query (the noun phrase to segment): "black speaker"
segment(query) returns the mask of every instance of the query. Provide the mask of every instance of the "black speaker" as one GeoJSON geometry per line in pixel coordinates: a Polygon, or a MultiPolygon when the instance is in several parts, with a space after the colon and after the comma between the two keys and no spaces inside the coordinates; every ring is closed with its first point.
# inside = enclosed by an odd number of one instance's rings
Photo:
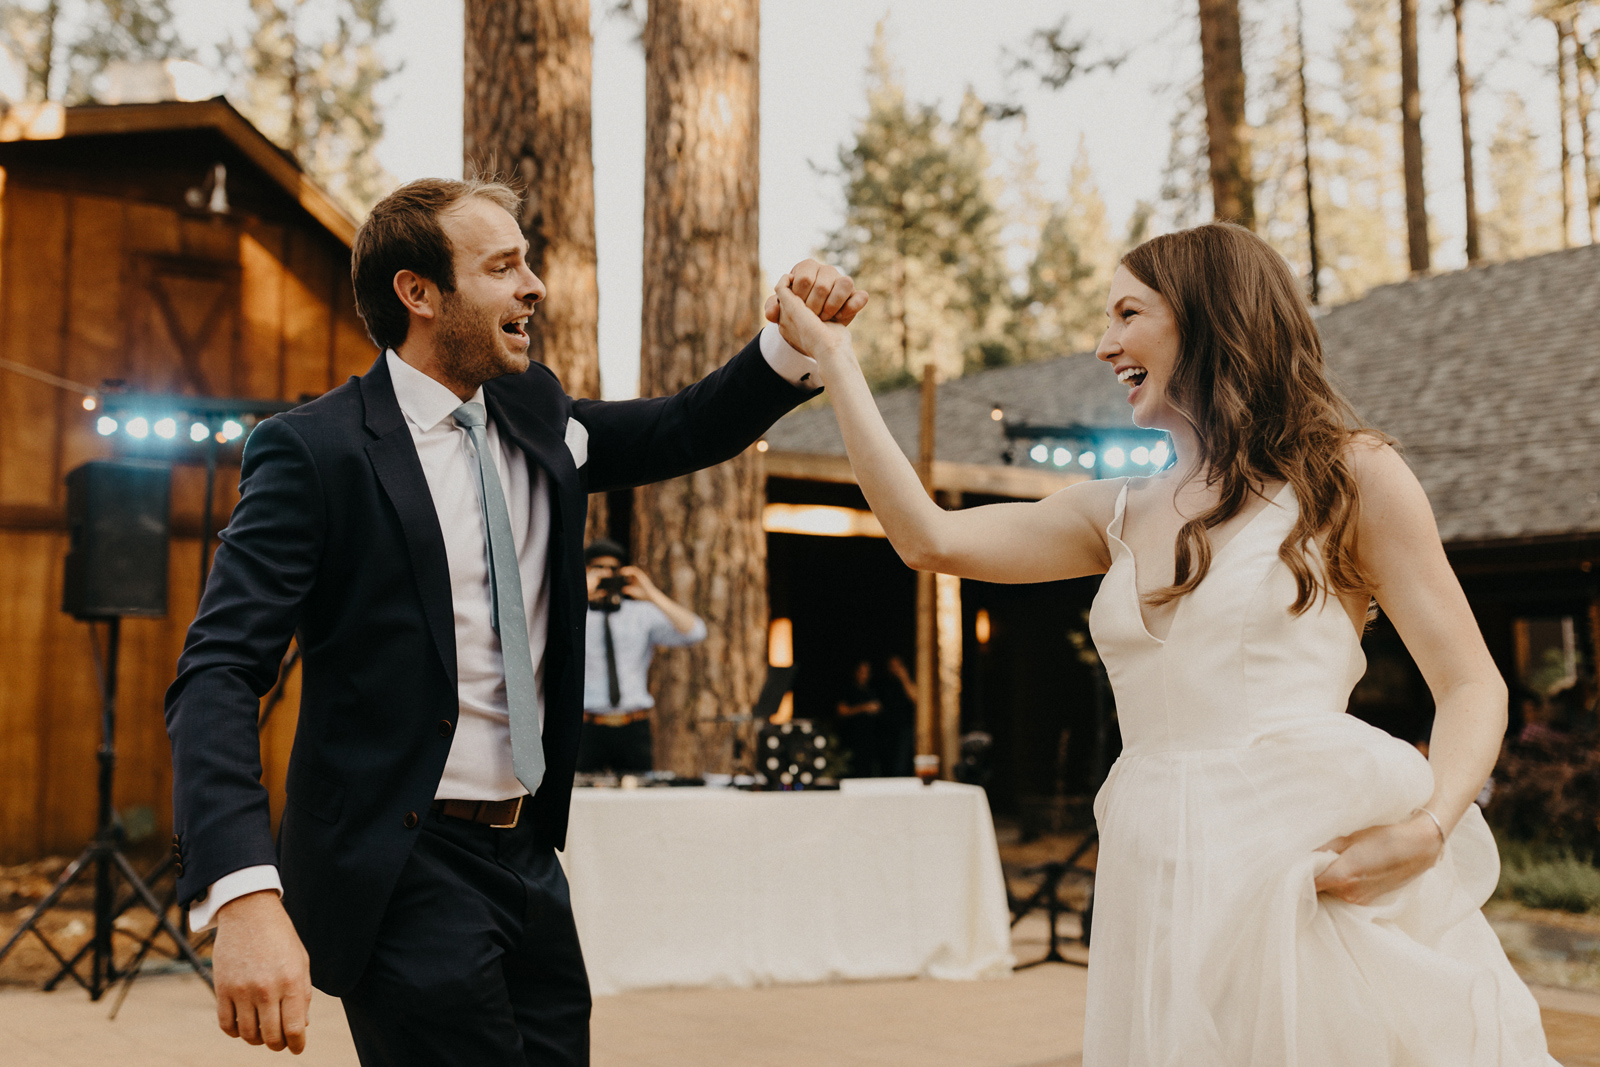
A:
{"type": "Polygon", "coordinates": [[[62,610],[82,619],[130,616],[157,617],[166,616],[171,467],[155,463],[94,461],[79,466],[67,475],[70,548],[66,558],[62,610]]]}

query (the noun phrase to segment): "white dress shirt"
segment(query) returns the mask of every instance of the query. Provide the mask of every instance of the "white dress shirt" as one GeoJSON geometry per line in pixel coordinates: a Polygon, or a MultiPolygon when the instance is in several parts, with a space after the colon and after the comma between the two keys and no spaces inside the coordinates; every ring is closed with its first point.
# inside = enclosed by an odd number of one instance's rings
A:
{"type": "MultiPolygon", "coordinates": [[[[477,464],[470,437],[451,417],[462,401],[445,386],[411,366],[390,349],[385,356],[397,400],[417,450],[444,538],[452,592],[458,680],[458,722],[435,798],[491,800],[507,799],[526,793],[513,771],[500,637],[492,630],[486,539],[477,464]]],[[[522,585],[541,732],[545,714],[543,662],[548,632],[548,564],[551,506],[546,475],[498,432],[491,417],[486,432],[510,514],[522,585]]],[[[212,926],[217,910],[235,898],[263,890],[283,891],[276,865],[256,865],[220,877],[189,909],[190,930],[197,933],[212,926]]],[[[775,325],[767,324],[760,336],[760,351],[770,367],[791,384],[807,389],[820,385],[815,361],[786,344],[775,325]]],[[[586,437],[565,433],[578,467],[587,456],[578,454],[586,437]]],[[[471,400],[484,404],[481,386],[471,400]]]]}
{"type": "MultiPolygon", "coordinates": [[[[444,538],[451,584],[457,668],[459,715],[436,798],[497,801],[525,794],[512,768],[509,722],[500,639],[492,626],[487,544],[477,462],[469,433],[452,418],[462,402],[452,391],[390,352],[386,356],[397,399],[413,439],[444,538]]],[[[544,660],[548,623],[548,558],[551,506],[547,476],[498,430],[491,418],[486,429],[489,449],[498,470],[508,510],[518,562],[541,731],[544,717],[544,660]]],[[[484,404],[481,386],[470,402],[484,404]]]]}

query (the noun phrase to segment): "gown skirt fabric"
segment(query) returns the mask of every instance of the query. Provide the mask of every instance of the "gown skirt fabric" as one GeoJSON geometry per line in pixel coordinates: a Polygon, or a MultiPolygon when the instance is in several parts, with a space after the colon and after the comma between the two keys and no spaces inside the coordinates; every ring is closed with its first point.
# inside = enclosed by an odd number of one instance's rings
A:
{"type": "Polygon", "coordinates": [[[1496,885],[1499,853],[1475,805],[1452,833],[1438,865],[1372,905],[1357,906],[1315,893],[1314,879],[1336,856],[1316,849],[1334,837],[1406,818],[1432,795],[1432,769],[1413,747],[1344,713],[1350,693],[1366,667],[1357,632],[1337,599],[1294,616],[1295,578],[1277,553],[1298,515],[1292,489],[1285,488],[1216,552],[1206,580],[1178,603],[1165,641],[1148,633],[1139,608],[1133,555],[1121,538],[1126,484],[1107,532],[1114,556],[1090,612],[1091,631],[1115,692],[1124,749],[1094,803],[1100,842],[1083,1063],[1090,1067],[1551,1067],[1536,1001],[1511,967],[1480,909],[1496,885]]]}

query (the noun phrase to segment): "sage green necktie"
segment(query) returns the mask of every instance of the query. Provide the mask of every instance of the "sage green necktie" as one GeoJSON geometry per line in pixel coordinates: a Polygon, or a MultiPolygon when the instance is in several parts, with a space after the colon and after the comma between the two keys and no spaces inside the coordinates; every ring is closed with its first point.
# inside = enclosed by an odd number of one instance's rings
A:
{"type": "Polygon", "coordinates": [[[531,795],[537,792],[546,768],[539,725],[537,694],[524,609],[524,599],[510,517],[498,472],[488,447],[485,406],[469,401],[454,411],[454,421],[468,431],[476,453],[487,534],[491,598],[491,621],[501,640],[514,774],[531,795]]]}

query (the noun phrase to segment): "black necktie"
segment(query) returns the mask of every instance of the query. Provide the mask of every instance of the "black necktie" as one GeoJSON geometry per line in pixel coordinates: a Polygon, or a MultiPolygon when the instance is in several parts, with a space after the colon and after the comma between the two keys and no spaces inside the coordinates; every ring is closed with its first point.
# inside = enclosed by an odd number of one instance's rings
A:
{"type": "Polygon", "coordinates": [[[616,709],[620,704],[621,695],[614,641],[610,623],[612,612],[602,612],[603,620],[607,669],[608,693],[611,708],[616,709]]]}

